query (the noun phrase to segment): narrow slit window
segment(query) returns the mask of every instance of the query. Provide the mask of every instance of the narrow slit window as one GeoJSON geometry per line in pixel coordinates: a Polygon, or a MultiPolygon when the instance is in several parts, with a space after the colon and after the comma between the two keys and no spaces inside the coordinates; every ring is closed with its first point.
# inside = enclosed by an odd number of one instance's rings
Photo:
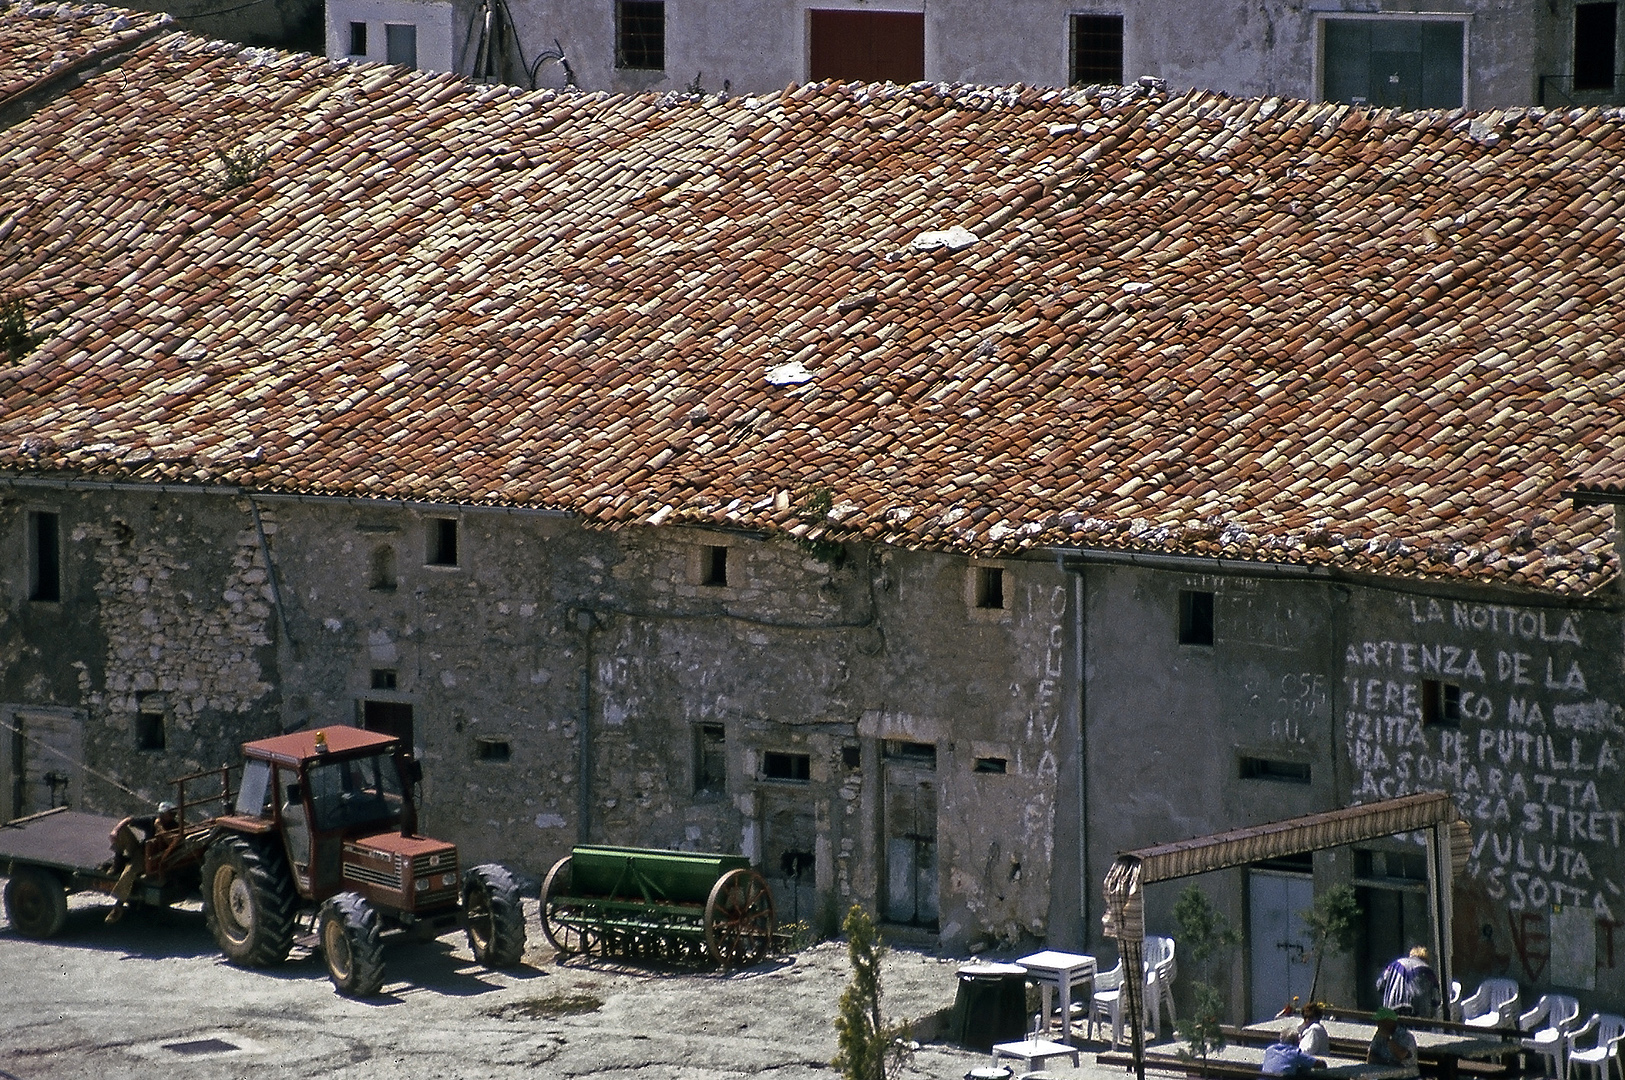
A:
{"type": "Polygon", "coordinates": [[[1573,88],[1578,91],[1611,91],[1615,88],[1616,64],[1617,3],[1578,3],[1574,10],[1573,88]]]}
{"type": "Polygon", "coordinates": [[[371,669],[371,688],[375,690],[397,690],[398,679],[396,669],[371,669]]]}
{"type": "Polygon", "coordinates": [[[726,740],[725,726],[718,724],[701,724],[695,728],[694,789],[696,794],[720,795],[726,793],[727,779],[726,740]]]}
{"type": "Polygon", "coordinates": [[[351,21],[349,25],[349,39],[348,56],[365,56],[367,52],[367,23],[351,21]]]}
{"type": "Polygon", "coordinates": [[[1245,779],[1254,779],[1299,784],[1310,784],[1312,779],[1310,763],[1243,756],[1240,761],[1240,778],[1245,779]]]}
{"type": "Polygon", "coordinates": [[[810,781],[810,755],[802,753],[770,752],[764,753],[763,766],[763,775],[765,779],[806,783],[810,781]]]}
{"type": "Polygon", "coordinates": [[[488,762],[505,762],[510,760],[511,756],[510,744],[506,739],[491,737],[479,737],[475,739],[477,760],[488,762]]]}
{"type": "Polygon", "coordinates": [[[428,521],[428,564],[438,566],[458,566],[458,523],[456,519],[435,518],[428,521]]]}
{"type": "Polygon", "coordinates": [[[702,584],[710,586],[724,586],[728,584],[728,546],[707,546],[703,553],[703,569],[702,584]]]}
{"type": "Polygon", "coordinates": [[[975,760],[973,772],[984,774],[1005,774],[1007,770],[1007,759],[1000,757],[980,757],[975,760]]]}
{"type": "Polygon", "coordinates": [[[1423,724],[1431,726],[1459,727],[1461,718],[1461,708],[1462,688],[1458,685],[1435,680],[1422,680],[1422,704],[1423,724]]]}
{"type": "Polygon", "coordinates": [[[60,533],[60,521],[58,513],[40,511],[28,513],[29,576],[30,600],[52,602],[61,600],[60,533]]]}
{"type": "Polygon", "coordinates": [[[1179,594],[1179,625],[1178,638],[1179,644],[1186,645],[1212,646],[1214,642],[1214,592],[1183,590],[1179,594]]]}
{"type": "Polygon", "coordinates": [[[980,609],[1003,609],[1005,605],[1005,593],[1004,570],[998,567],[976,567],[975,572],[975,606],[980,609]]]}
{"type": "Polygon", "coordinates": [[[136,749],[143,751],[160,751],[166,748],[165,718],[167,710],[167,702],[162,694],[142,693],[137,696],[137,710],[135,724],[136,749]]]}

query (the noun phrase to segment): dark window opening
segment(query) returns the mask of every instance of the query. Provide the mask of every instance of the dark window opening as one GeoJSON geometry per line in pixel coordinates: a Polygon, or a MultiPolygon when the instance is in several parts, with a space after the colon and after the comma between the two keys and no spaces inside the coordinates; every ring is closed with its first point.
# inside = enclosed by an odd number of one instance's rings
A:
{"type": "Polygon", "coordinates": [[[58,514],[44,511],[28,513],[30,561],[30,600],[52,602],[61,600],[60,547],[60,520],[58,514]]]}
{"type": "Polygon", "coordinates": [[[703,552],[704,558],[702,584],[712,586],[724,586],[728,584],[727,571],[728,548],[724,546],[709,546],[703,552]]]}
{"type": "Polygon", "coordinates": [[[412,705],[405,703],[373,701],[369,700],[362,703],[361,726],[366,730],[378,732],[400,739],[408,751],[414,747],[414,725],[412,705]]]}
{"type": "Polygon", "coordinates": [[[385,544],[378,547],[373,551],[370,562],[369,589],[376,591],[394,591],[397,587],[396,555],[393,545],[385,544]]]}
{"type": "Polygon", "coordinates": [[[1313,855],[1310,851],[1290,855],[1280,856],[1252,863],[1250,869],[1302,874],[1309,874],[1313,872],[1313,855]]]}
{"type": "Polygon", "coordinates": [[[1214,642],[1214,592],[1183,590],[1179,594],[1179,620],[1178,643],[1184,645],[1212,646],[1214,642]]]}
{"type": "Polygon", "coordinates": [[[393,690],[397,688],[398,680],[396,669],[371,669],[371,688],[377,690],[393,690]]]}
{"type": "Polygon", "coordinates": [[[992,567],[978,567],[975,571],[975,607],[985,609],[1003,609],[1005,605],[1004,572],[1002,568],[992,567]]]}
{"type": "Polygon", "coordinates": [[[417,64],[417,27],[412,24],[386,24],[386,62],[415,68],[417,64]]]}
{"type": "Polygon", "coordinates": [[[861,766],[861,748],[857,746],[846,746],[841,748],[841,758],[843,767],[849,770],[858,770],[861,766]]]}
{"type": "Polygon", "coordinates": [[[725,727],[721,725],[703,724],[695,728],[695,782],[694,789],[696,794],[725,794],[727,783],[727,769],[725,727]]]}
{"type": "Polygon", "coordinates": [[[911,83],[925,79],[924,63],[925,19],[923,13],[871,11],[818,10],[809,10],[809,76],[811,80],[911,83]]]}
{"type": "Polygon", "coordinates": [[[975,760],[973,771],[977,773],[996,774],[1003,774],[1007,772],[1007,759],[998,757],[982,757],[975,760]]]}
{"type": "Polygon", "coordinates": [[[664,47],[664,3],[660,0],[617,0],[616,10],[617,16],[616,68],[640,70],[665,70],[664,47]]]}
{"type": "Polygon", "coordinates": [[[1618,3],[1578,3],[1575,8],[1574,33],[1573,82],[1574,90],[1595,91],[1612,91],[1615,86],[1617,15],[1618,3]]]}
{"type": "Polygon", "coordinates": [[[509,761],[511,756],[509,742],[505,739],[490,737],[477,737],[475,741],[477,759],[481,761],[500,762],[509,761]]]}
{"type": "Polygon", "coordinates": [[[814,852],[785,850],[780,857],[779,866],[782,877],[794,881],[813,878],[815,871],[814,852]]]}
{"type": "Polygon", "coordinates": [[[885,757],[889,760],[935,770],[937,753],[935,745],[897,740],[886,740],[884,744],[885,757]]]}
{"type": "Polygon", "coordinates": [[[1422,716],[1424,724],[1459,728],[1461,717],[1461,689],[1459,685],[1446,683],[1436,680],[1422,680],[1422,716]]]}
{"type": "Polygon", "coordinates": [[[1266,780],[1299,784],[1309,784],[1311,780],[1311,767],[1309,763],[1277,760],[1244,756],[1240,760],[1240,778],[1266,780]]]}
{"type": "Polygon", "coordinates": [[[763,774],[766,779],[791,781],[804,783],[810,781],[810,756],[806,754],[775,752],[769,751],[764,754],[763,774]]]}
{"type": "Polygon", "coordinates": [[[1071,81],[1073,85],[1121,85],[1123,81],[1123,17],[1114,15],[1088,15],[1076,14],[1071,16],[1071,81]]]}
{"type": "Polygon", "coordinates": [[[456,519],[447,519],[435,518],[428,521],[428,565],[447,566],[456,566],[458,562],[458,523],[456,519]]]}
{"type": "Polygon", "coordinates": [[[363,22],[349,22],[349,40],[348,55],[355,56],[365,56],[367,52],[367,24],[363,22]]]}
{"type": "Polygon", "coordinates": [[[137,696],[137,711],[135,723],[135,740],[137,749],[145,751],[160,751],[166,748],[165,716],[167,709],[163,694],[143,693],[137,696]]]}

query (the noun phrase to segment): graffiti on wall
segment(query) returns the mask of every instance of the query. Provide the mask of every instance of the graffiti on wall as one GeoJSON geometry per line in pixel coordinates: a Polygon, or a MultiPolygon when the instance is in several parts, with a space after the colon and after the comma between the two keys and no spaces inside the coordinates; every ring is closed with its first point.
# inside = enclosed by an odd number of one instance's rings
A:
{"type": "Polygon", "coordinates": [[[1625,900],[1617,867],[1625,816],[1619,795],[1625,732],[1620,706],[1596,693],[1588,676],[1581,623],[1573,614],[1496,605],[1417,599],[1406,601],[1412,632],[1403,639],[1351,641],[1345,657],[1346,738],[1353,764],[1353,801],[1367,802],[1423,790],[1452,790],[1475,835],[1468,870],[1513,916],[1512,936],[1526,967],[1546,965],[1533,927],[1519,924],[1515,913],[1583,905],[1598,919],[1613,920],[1615,907],[1625,900]]]}

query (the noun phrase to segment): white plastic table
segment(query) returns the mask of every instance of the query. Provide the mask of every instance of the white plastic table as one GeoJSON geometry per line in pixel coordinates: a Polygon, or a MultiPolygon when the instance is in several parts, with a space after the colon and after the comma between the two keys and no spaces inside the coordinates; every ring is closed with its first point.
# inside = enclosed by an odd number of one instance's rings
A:
{"type": "Polygon", "coordinates": [[[1076,1047],[1043,1039],[1025,1039],[1011,1042],[995,1044],[992,1049],[992,1060],[996,1066],[1001,1057],[1019,1058],[1026,1063],[1027,1071],[1031,1072],[1035,1062],[1041,1066],[1043,1061],[1051,1057],[1070,1056],[1074,1068],[1080,1065],[1079,1051],[1076,1047]]]}
{"type": "Polygon", "coordinates": [[[1071,1046],[1071,1004],[1073,987],[1087,986],[1092,997],[1096,963],[1093,956],[1046,950],[1014,961],[1026,970],[1029,979],[1040,986],[1044,1032],[1048,1033],[1050,1022],[1050,996],[1052,989],[1059,990],[1062,1018],[1062,1042],[1071,1046]]]}

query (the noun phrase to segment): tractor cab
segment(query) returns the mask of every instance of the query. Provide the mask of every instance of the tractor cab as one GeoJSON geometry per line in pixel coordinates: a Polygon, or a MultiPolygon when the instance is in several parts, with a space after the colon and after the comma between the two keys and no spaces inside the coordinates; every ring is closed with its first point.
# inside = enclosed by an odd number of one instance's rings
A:
{"type": "Polygon", "coordinates": [[[349,727],[327,727],[244,744],[245,765],[235,820],[253,819],[259,830],[278,834],[297,892],[306,899],[318,902],[343,891],[357,892],[382,909],[409,914],[455,907],[458,895],[457,853],[454,845],[417,836],[412,785],[420,773],[398,738],[349,727]]]}

